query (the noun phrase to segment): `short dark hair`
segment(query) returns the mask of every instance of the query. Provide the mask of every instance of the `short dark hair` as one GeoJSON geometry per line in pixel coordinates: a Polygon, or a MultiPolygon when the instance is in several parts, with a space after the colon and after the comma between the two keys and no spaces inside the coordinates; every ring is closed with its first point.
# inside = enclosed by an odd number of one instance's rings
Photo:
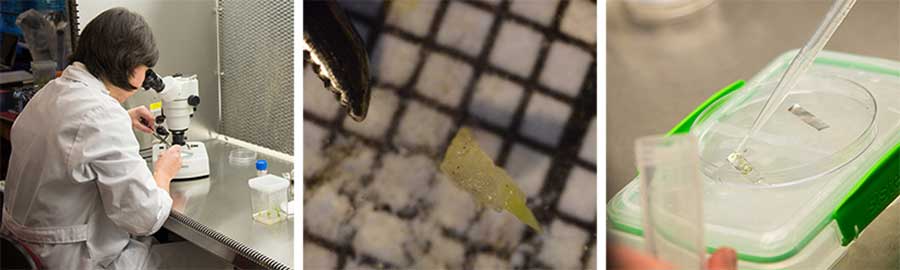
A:
{"type": "Polygon", "coordinates": [[[72,60],[83,63],[91,74],[120,88],[130,91],[137,89],[128,82],[133,70],[142,64],[151,67],[155,66],[159,55],[151,29],[143,17],[124,8],[111,8],[105,11],[89,22],[80,35],[72,60]]]}

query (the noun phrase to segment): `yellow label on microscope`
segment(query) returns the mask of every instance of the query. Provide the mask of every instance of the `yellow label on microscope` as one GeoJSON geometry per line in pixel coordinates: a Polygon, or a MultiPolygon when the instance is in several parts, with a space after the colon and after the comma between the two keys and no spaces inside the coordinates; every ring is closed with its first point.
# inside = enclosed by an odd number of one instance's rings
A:
{"type": "Polygon", "coordinates": [[[161,102],[154,102],[156,103],[151,103],[149,107],[151,111],[156,110],[158,110],[162,107],[161,102]]]}

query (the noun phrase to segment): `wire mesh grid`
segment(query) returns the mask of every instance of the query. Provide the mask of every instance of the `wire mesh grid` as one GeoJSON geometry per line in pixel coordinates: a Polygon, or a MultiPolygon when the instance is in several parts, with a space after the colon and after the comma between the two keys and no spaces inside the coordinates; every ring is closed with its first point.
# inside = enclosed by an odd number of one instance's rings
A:
{"type": "Polygon", "coordinates": [[[293,2],[285,0],[248,1],[236,0],[219,0],[219,31],[221,74],[221,120],[219,130],[224,134],[281,152],[291,154],[293,151],[293,2]]]}
{"type": "MultiPolygon", "coordinates": [[[[512,10],[510,1],[479,2],[475,1],[418,1],[419,5],[433,5],[433,17],[424,19],[413,14],[404,25],[401,13],[417,8],[408,1],[346,1],[342,3],[365,41],[373,65],[373,100],[368,121],[374,122],[361,128],[343,110],[324,102],[335,103],[313,75],[305,79],[304,140],[305,149],[304,179],[306,183],[304,233],[305,261],[334,260],[333,264],[314,265],[345,269],[426,267],[419,255],[444,252],[459,258],[444,260],[444,267],[465,269],[489,267],[542,268],[593,268],[596,239],[596,153],[585,148],[595,148],[596,81],[595,37],[561,30],[561,25],[573,23],[565,16],[578,16],[577,8],[595,10],[595,1],[552,1],[551,17],[531,17],[512,10]],[[413,189],[401,195],[424,190],[430,198],[447,180],[437,173],[433,165],[421,165],[413,156],[420,155],[433,162],[439,159],[458,127],[469,126],[476,129],[476,137],[493,157],[498,166],[510,169],[510,162],[525,152],[516,149],[529,149],[545,159],[547,164],[529,194],[528,204],[551,236],[539,236],[530,229],[512,230],[516,239],[502,239],[519,245],[486,243],[475,230],[489,219],[490,210],[479,210],[473,215],[458,216],[463,222],[439,222],[439,236],[415,249],[407,246],[422,242],[406,239],[399,254],[392,254],[387,243],[366,244],[365,240],[396,240],[389,237],[407,232],[418,236],[421,223],[447,209],[439,207],[441,199],[419,198],[413,207],[393,199],[390,189],[413,189]],[[533,44],[536,57],[531,68],[520,69],[497,63],[498,37],[515,26],[538,34],[539,42],[533,44]],[[490,15],[480,48],[466,41],[449,44],[441,35],[442,28],[461,20],[459,10],[475,11],[490,15]],[[572,73],[567,61],[547,60],[558,43],[584,56],[584,69],[577,76],[574,91],[548,86],[542,74],[572,73]],[[498,79],[508,88],[521,89],[517,101],[502,94],[499,103],[510,105],[503,122],[473,106],[480,97],[478,91],[498,84],[480,84],[498,79]],[[393,175],[386,171],[431,169],[430,173],[413,175],[428,179],[423,189],[385,185],[393,175]],[[554,122],[557,130],[546,129],[547,125],[529,126],[530,114],[548,104],[564,104],[562,110],[548,109],[561,117],[536,120],[554,122]],[[338,170],[346,171],[361,166],[360,172],[344,179],[354,184],[341,184],[328,196],[322,195],[338,170]],[[378,63],[409,60],[411,68],[407,76],[399,76],[378,63]],[[591,203],[590,214],[560,210],[562,204],[571,204],[573,198],[591,203]],[[371,149],[367,162],[345,160],[349,148],[371,149]],[[435,81],[460,87],[436,93],[427,88],[435,87],[433,71],[451,79],[435,81]],[[402,226],[409,227],[373,238],[367,226],[381,227],[402,226]],[[399,53],[409,59],[396,58],[397,52],[387,53],[387,44],[412,44],[414,49],[399,53]],[[559,262],[551,258],[562,253],[574,254],[573,261],[559,262]],[[436,143],[410,143],[433,135],[440,137],[436,143]],[[567,187],[576,175],[589,179],[567,187]],[[419,125],[426,126],[427,132],[407,132],[419,125]],[[494,259],[497,263],[483,263],[483,255],[494,259]],[[316,196],[327,197],[330,202],[320,203],[316,196]],[[583,193],[586,186],[590,196],[574,197],[583,193]],[[462,66],[463,72],[454,72],[454,66],[462,66]],[[368,204],[372,205],[372,211],[361,210],[368,204]],[[573,245],[555,243],[572,240],[573,245]],[[449,125],[432,125],[444,121],[449,125]],[[483,138],[494,143],[486,145],[483,138]]],[[[576,22],[596,29],[594,18],[576,22]]],[[[471,200],[466,197],[457,197],[452,200],[471,200]]]]}

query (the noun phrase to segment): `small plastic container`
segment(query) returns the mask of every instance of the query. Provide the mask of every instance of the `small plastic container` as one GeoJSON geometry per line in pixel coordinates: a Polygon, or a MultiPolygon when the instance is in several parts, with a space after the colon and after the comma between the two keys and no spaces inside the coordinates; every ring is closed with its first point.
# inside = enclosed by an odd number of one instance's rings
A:
{"type": "Polygon", "coordinates": [[[676,134],[669,136],[651,136],[639,138],[635,143],[636,161],[639,171],[638,179],[641,183],[642,202],[641,207],[649,211],[643,211],[643,227],[645,240],[645,250],[656,258],[671,264],[677,269],[703,269],[705,256],[703,236],[704,232],[702,204],[703,184],[699,169],[699,158],[697,154],[697,138],[689,134],[676,134]]]}
{"type": "Polygon", "coordinates": [[[266,175],[253,178],[247,182],[251,190],[251,208],[252,218],[256,221],[268,225],[275,224],[286,219],[289,216],[281,210],[281,205],[287,201],[287,193],[289,185],[289,181],[280,177],[272,175],[266,175]]]}
{"type": "Polygon", "coordinates": [[[255,165],[257,172],[257,176],[261,176],[266,175],[268,174],[267,167],[268,167],[267,162],[266,160],[258,160],[255,165]]]}

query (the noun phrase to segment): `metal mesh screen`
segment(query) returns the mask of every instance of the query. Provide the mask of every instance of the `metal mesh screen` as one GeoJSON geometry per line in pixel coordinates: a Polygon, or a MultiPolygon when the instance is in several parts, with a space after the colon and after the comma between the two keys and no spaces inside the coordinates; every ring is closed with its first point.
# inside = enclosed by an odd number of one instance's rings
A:
{"type": "Polygon", "coordinates": [[[289,0],[219,0],[219,31],[221,78],[221,120],[219,127],[220,133],[285,153],[293,154],[293,18],[294,13],[293,2],[289,0]]]}
{"type": "Polygon", "coordinates": [[[359,1],[341,1],[366,43],[375,75],[369,117],[364,124],[352,122],[305,66],[304,91],[304,178],[307,189],[304,195],[305,221],[305,265],[312,268],[362,269],[373,268],[435,268],[434,261],[451,269],[532,269],[555,268],[576,269],[595,268],[596,219],[589,204],[596,204],[596,167],[595,140],[596,86],[595,17],[582,11],[595,10],[596,1],[359,1]],[[517,229],[517,220],[500,227],[496,213],[481,209],[472,214],[463,209],[467,194],[454,193],[434,167],[457,129],[462,126],[473,127],[480,144],[528,190],[528,205],[543,225],[545,233],[517,229]],[[571,201],[590,203],[572,212],[571,201]],[[518,50],[515,57],[507,57],[511,50],[518,50]],[[536,42],[518,41],[522,38],[533,38],[536,42]],[[531,63],[514,58],[531,58],[531,63]],[[378,244],[368,243],[378,236],[378,244]]]}

